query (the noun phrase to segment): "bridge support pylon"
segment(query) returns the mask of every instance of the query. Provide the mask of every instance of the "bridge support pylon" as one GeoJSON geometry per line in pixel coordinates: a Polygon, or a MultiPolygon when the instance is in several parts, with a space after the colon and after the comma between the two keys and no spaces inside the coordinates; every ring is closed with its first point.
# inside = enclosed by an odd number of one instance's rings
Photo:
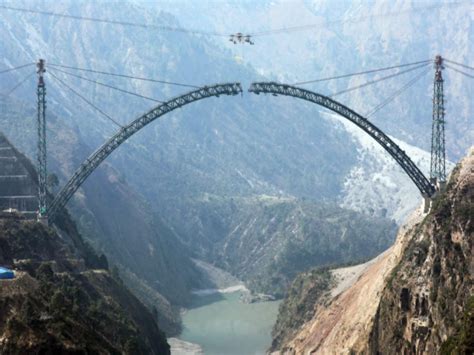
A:
{"type": "Polygon", "coordinates": [[[47,166],[46,135],[46,89],[44,79],[45,67],[45,63],[44,59],[39,59],[37,66],[38,81],[37,88],[37,132],[38,136],[37,149],[37,159],[38,167],[37,165],[38,183],[38,221],[48,224],[47,205],[47,166]]]}
{"type": "Polygon", "coordinates": [[[435,186],[438,191],[442,191],[445,187],[446,181],[445,154],[445,127],[444,86],[443,88],[444,81],[442,76],[443,64],[443,59],[441,55],[437,55],[434,62],[435,72],[433,91],[433,106],[432,121],[431,154],[430,177],[431,183],[435,186]]]}

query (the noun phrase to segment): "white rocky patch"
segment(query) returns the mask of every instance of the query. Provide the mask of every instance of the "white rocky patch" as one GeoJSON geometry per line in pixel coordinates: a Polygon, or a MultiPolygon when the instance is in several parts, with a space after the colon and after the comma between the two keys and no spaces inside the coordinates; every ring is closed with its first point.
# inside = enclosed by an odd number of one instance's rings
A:
{"type": "MultiPolygon", "coordinates": [[[[368,214],[383,215],[394,220],[399,224],[422,202],[422,196],[414,184],[394,159],[374,140],[359,128],[344,118],[332,113],[321,111],[324,116],[341,124],[347,132],[351,134],[358,147],[358,160],[345,179],[343,191],[340,201],[340,206],[368,214]]],[[[430,153],[420,148],[413,146],[395,138],[390,137],[395,143],[401,147],[426,176],[429,176],[430,162],[430,153]]],[[[451,170],[454,164],[447,162],[447,171],[451,170]]]]}

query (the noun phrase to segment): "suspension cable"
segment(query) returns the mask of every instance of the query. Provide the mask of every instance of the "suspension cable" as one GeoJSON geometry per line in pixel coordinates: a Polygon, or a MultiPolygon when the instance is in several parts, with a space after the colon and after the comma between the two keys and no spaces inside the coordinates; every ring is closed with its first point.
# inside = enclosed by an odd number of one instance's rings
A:
{"type": "Polygon", "coordinates": [[[365,16],[357,18],[342,19],[342,18],[329,21],[321,23],[304,25],[274,29],[271,29],[258,32],[250,33],[250,36],[257,37],[277,34],[282,33],[288,33],[307,30],[324,27],[328,25],[341,23],[342,24],[350,22],[351,23],[357,23],[382,17],[395,17],[407,14],[420,12],[432,10],[438,8],[448,7],[455,6],[462,6],[470,1],[458,1],[460,2],[455,2],[440,4],[433,5],[424,7],[415,8],[403,11],[386,13],[384,14],[376,14],[369,16],[365,16]]]}
{"type": "Polygon", "coordinates": [[[163,103],[165,102],[156,99],[123,89],[104,83],[84,77],[56,68],[50,68],[51,71],[51,69],[83,80],[96,84],[124,93],[152,101],[159,103],[163,103]]]}
{"type": "Polygon", "coordinates": [[[423,64],[428,63],[434,61],[431,59],[427,60],[426,60],[409,63],[393,66],[376,69],[373,69],[365,71],[347,74],[340,75],[336,76],[317,79],[302,82],[298,82],[291,85],[303,85],[313,83],[326,81],[355,76],[361,75],[393,69],[420,64],[423,64]]]}
{"type": "Polygon", "coordinates": [[[465,64],[456,62],[445,58],[443,58],[443,61],[463,67],[467,69],[474,70],[474,67],[471,67],[465,64]]]}
{"type": "Polygon", "coordinates": [[[54,12],[34,10],[32,9],[21,8],[3,5],[0,5],[0,8],[13,11],[28,13],[43,15],[54,17],[65,18],[76,20],[95,22],[117,25],[132,27],[136,27],[146,29],[150,29],[164,31],[169,31],[211,36],[228,37],[228,34],[218,33],[216,32],[188,29],[180,27],[165,26],[152,24],[112,20],[101,18],[97,18],[74,15],[71,15],[54,12]]]}
{"type": "MultiPolygon", "coordinates": [[[[33,9],[14,7],[12,6],[0,5],[0,9],[56,17],[84,21],[88,21],[116,25],[163,31],[168,31],[219,37],[228,37],[229,33],[224,33],[212,31],[208,31],[193,29],[188,29],[181,27],[166,26],[140,22],[134,22],[114,20],[103,18],[96,18],[76,15],[72,15],[55,12],[34,10],[33,9]]],[[[324,26],[330,24],[351,22],[355,23],[362,22],[376,18],[382,17],[391,17],[431,10],[438,8],[457,6],[461,6],[470,1],[459,1],[442,4],[438,4],[401,11],[382,14],[376,14],[369,16],[365,16],[357,18],[342,19],[342,18],[322,23],[273,29],[250,33],[248,34],[253,37],[307,30],[324,26]]]]}
{"type": "Polygon", "coordinates": [[[474,78],[474,75],[469,74],[465,72],[451,66],[447,64],[444,64],[445,67],[449,69],[464,75],[470,78],[474,78]]]}
{"type": "Polygon", "coordinates": [[[14,86],[7,92],[1,95],[3,95],[7,97],[9,96],[17,89],[23,84],[31,77],[35,74],[36,74],[36,71],[33,71],[33,72],[29,74],[25,77],[19,82],[14,86]]]}
{"type": "Polygon", "coordinates": [[[412,86],[431,70],[429,69],[425,71],[424,71],[405,84],[404,86],[399,89],[390,96],[383,101],[381,102],[369,112],[364,116],[368,118],[372,116],[377,112],[390,103],[397,97],[403,93],[405,91],[412,86]]]}
{"type": "Polygon", "coordinates": [[[338,92],[334,94],[327,96],[331,98],[332,98],[352,91],[369,86],[370,85],[375,84],[379,82],[393,78],[404,74],[421,68],[427,66],[429,63],[425,64],[423,64],[397,73],[386,76],[383,77],[378,79],[367,82],[363,84],[352,87],[338,92]]]}
{"type": "Polygon", "coordinates": [[[155,79],[139,77],[132,76],[130,75],[113,73],[95,70],[91,69],[81,68],[64,65],[59,64],[49,63],[48,65],[52,67],[61,67],[61,68],[77,70],[100,74],[113,76],[139,80],[144,81],[173,85],[185,87],[196,88],[200,88],[199,86],[188,84],[174,82],[155,79]]]}
{"type": "Polygon", "coordinates": [[[91,102],[82,95],[75,90],[70,86],[67,84],[62,80],[56,76],[53,72],[49,71],[49,74],[59,82],[88,104],[105,117],[119,127],[123,128],[124,127],[106,113],[91,102]]]}
{"type": "Polygon", "coordinates": [[[0,74],[6,73],[12,71],[20,69],[26,67],[36,64],[34,63],[30,63],[26,64],[16,67],[0,71],[0,74]]]}

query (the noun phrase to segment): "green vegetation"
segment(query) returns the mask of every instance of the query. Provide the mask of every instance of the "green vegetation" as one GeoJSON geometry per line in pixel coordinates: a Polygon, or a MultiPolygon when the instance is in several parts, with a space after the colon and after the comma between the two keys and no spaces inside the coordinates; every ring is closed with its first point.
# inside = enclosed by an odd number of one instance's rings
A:
{"type": "Polygon", "coordinates": [[[442,345],[439,353],[443,355],[474,354],[474,296],[471,296],[467,301],[462,319],[458,320],[456,327],[457,328],[454,335],[449,337],[442,345]]]}
{"type": "Polygon", "coordinates": [[[390,246],[394,239],[396,228],[395,224],[387,219],[370,217],[326,203],[322,204],[306,200],[280,198],[268,196],[255,196],[251,198],[240,198],[224,199],[209,195],[199,206],[190,208],[199,212],[199,219],[194,219],[193,223],[198,235],[206,236],[207,240],[202,238],[185,241],[195,250],[211,250],[211,253],[198,255],[198,257],[206,259],[229,271],[245,281],[252,290],[273,295],[280,298],[284,296],[295,277],[300,273],[317,266],[329,266],[364,261],[377,255],[390,246]]]}
{"type": "MultiPolygon", "coordinates": [[[[164,335],[158,328],[155,318],[123,285],[112,278],[107,269],[107,260],[94,254],[90,247],[77,249],[74,244],[86,246],[79,234],[71,235],[76,229],[62,230],[62,239],[51,229],[39,223],[17,219],[0,220],[0,263],[12,267],[16,270],[16,278],[3,283],[0,292],[0,337],[8,333],[7,341],[0,343],[0,353],[89,353],[130,354],[169,353],[169,348],[164,335]],[[89,264],[80,255],[89,258],[89,264]]],[[[63,215],[62,226],[74,227],[73,223],[63,215]]]]}
{"type": "Polygon", "coordinates": [[[431,348],[442,354],[472,354],[474,350],[474,298],[472,294],[473,281],[470,266],[472,262],[472,242],[473,228],[472,224],[474,191],[471,177],[467,171],[462,177],[459,164],[454,171],[445,191],[435,197],[430,214],[408,233],[408,241],[399,264],[398,263],[387,280],[387,285],[382,296],[370,350],[383,352],[386,348],[398,353],[414,352],[422,353],[431,348]],[[429,326],[418,322],[429,318],[429,326]],[[406,338],[406,327],[410,327],[410,337],[406,338]]]}
{"type": "Polygon", "coordinates": [[[272,332],[273,341],[272,342],[271,351],[278,350],[287,341],[292,338],[301,325],[310,320],[315,314],[317,304],[321,302],[324,297],[325,292],[329,289],[333,282],[332,276],[329,270],[325,268],[319,268],[298,275],[291,286],[285,299],[280,306],[277,321],[272,332]]]}

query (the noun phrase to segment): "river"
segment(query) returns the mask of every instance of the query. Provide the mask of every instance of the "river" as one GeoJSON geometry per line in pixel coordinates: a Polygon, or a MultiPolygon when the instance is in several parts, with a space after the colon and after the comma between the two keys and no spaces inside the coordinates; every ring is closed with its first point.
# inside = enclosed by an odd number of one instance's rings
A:
{"type": "Polygon", "coordinates": [[[242,291],[229,293],[218,293],[199,295],[195,295],[191,306],[183,315],[183,331],[179,339],[200,345],[206,355],[245,355],[264,354],[271,343],[271,330],[276,320],[280,301],[261,302],[248,304],[238,300],[242,291]]]}

